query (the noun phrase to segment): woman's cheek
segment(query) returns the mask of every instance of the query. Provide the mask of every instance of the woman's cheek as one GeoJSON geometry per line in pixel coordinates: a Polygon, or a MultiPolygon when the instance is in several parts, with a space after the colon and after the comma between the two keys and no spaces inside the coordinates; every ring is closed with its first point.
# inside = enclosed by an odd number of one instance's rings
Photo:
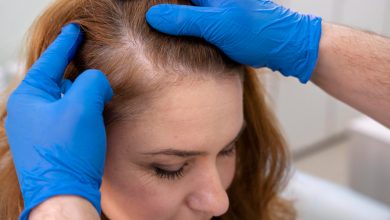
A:
{"type": "Polygon", "coordinates": [[[234,154],[233,156],[225,158],[219,158],[217,162],[217,166],[221,180],[221,182],[225,189],[228,189],[231,184],[233,180],[235,175],[236,157],[234,154]]]}
{"type": "Polygon", "coordinates": [[[135,171],[131,169],[134,172],[129,172],[125,175],[121,172],[113,171],[107,167],[102,186],[102,205],[103,211],[110,219],[141,219],[139,220],[171,219],[181,207],[184,193],[183,188],[168,180],[162,180],[150,173],[142,171],[135,171]]]}

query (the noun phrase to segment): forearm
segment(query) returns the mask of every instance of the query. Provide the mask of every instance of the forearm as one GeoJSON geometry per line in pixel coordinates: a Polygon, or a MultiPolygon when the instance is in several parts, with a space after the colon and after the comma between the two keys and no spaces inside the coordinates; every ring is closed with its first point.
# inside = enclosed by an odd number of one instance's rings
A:
{"type": "Polygon", "coordinates": [[[379,121],[390,128],[390,40],[382,37],[345,27],[324,23],[323,28],[323,33],[320,45],[319,59],[314,73],[311,79],[314,83],[333,96],[366,114],[379,121]]]}
{"type": "Polygon", "coordinates": [[[94,206],[89,202],[81,197],[73,196],[58,196],[49,199],[32,210],[29,217],[30,220],[38,220],[53,219],[60,220],[64,219],[65,220],[69,219],[78,220],[95,220],[100,219],[100,217],[94,206]]]}

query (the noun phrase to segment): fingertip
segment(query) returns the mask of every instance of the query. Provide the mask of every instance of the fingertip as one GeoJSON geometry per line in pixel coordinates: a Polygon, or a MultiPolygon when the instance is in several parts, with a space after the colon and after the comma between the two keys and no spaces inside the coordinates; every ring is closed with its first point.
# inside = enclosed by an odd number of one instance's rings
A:
{"type": "Polygon", "coordinates": [[[156,17],[158,13],[155,8],[157,6],[153,6],[150,8],[149,9],[146,14],[146,20],[149,24],[150,25],[153,27],[155,27],[156,21],[156,17]]]}
{"type": "Polygon", "coordinates": [[[160,5],[155,5],[150,8],[149,9],[146,14],[146,18],[147,22],[154,28],[158,30],[161,25],[162,22],[164,22],[164,17],[170,14],[172,9],[171,5],[167,4],[158,4],[160,5]]]}
{"type": "Polygon", "coordinates": [[[81,30],[80,25],[79,25],[75,23],[70,23],[66,25],[62,28],[61,33],[72,34],[78,34],[81,30]]]}
{"type": "Polygon", "coordinates": [[[33,66],[30,70],[28,76],[31,77],[36,77],[36,74],[30,74],[33,73],[38,73],[41,75],[45,75],[49,77],[59,84],[68,65],[75,55],[83,39],[83,32],[78,24],[70,23],[62,28],[61,32],[56,38],[42,54],[39,59],[35,62],[33,66]]]}
{"type": "Polygon", "coordinates": [[[154,6],[150,7],[147,13],[147,15],[152,16],[158,16],[168,14],[171,12],[172,8],[175,5],[171,4],[158,4],[156,5],[152,5],[154,6]]]}
{"type": "Polygon", "coordinates": [[[94,80],[95,82],[97,87],[100,92],[99,92],[103,97],[105,104],[107,104],[112,98],[114,94],[110,83],[106,75],[101,71],[97,69],[92,69],[85,71],[82,75],[87,78],[91,78],[93,82],[94,80]]]}
{"type": "Polygon", "coordinates": [[[178,5],[166,4],[161,4],[153,6],[147,11],[146,18],[150,26],[160,32],[171,35],[179,35],[180,26],[181,24],[181,20],[179,20],[178,15],[182,10],[182,9],[183,8],[178,5]]]}
{"type": "Polygon", "coordinates": [[[150,8],[146,15],[147,20],[150,25],[155,29],[163,33],[171,35],[180,36],[186,36],[203,37],[202,34],[203,30],[210,26],[215,19],[209,19],[210,16],[214,16],[220,13],[221,9],[210,7],[202,7],[186,5],[164,4],[159,4],[161,5],[156,5],[150,8]]]}
{"type": "Polygon", "coordinates": [[[67,55],[68,61],[69,62],[72,60],[76,53],[78,48],[82,41],[84,37],[84,33],[81,29],[80,25],[79,25],[75,23],[69,23],[62,28],[60,36],[64,38],[64,41],[69,41],[72,43],[71,47],[70,47],[67,55]]]}

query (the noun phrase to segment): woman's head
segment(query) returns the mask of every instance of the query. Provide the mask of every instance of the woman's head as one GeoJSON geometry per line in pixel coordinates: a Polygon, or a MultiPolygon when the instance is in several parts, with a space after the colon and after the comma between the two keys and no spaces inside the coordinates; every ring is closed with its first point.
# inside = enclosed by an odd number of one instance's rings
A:
{"type": "Polygon", "coordinates": [[[209,219],[213,216],[220,216],[227,211],[229,203],[228,196],[225,190],[230,186],[234,175],[235,167],[235,139],[245,127],[243,111],[242,90],[241,79],[237,76],[230,79],[220,80],[210,80],[192,83],[184,81],[161,94],[159,99],[150,104],[147,109],[134,119],[116,123],[108,131],[108,151],[102,190],[102,206],[105,214],[113,219],[124,219],[131,217],[138,219],[209,219]]]}
{"type": "MultiPolygon", "coordinates": [[[[292,216],[290,207],[277,196],[286,173],[287,159],[284,143],[273,122],[272,115],[266,108],[263,91],[254,71],[230,60],[217,49],[201,40],[196,38],[167,36],[150,29],[145,20],[146,11],[153,5],[161,3],[191,4],[188,0],[57,0],[37,20],[31,30],[27,52],[27,69],[31,66],[54,39],[63,25],[71,22],[80,24],[85,31],[85,40],[76,58],[67,69],[65,76],[70,79],[75,79],[79,73],[86,69],[94,68],[102,70],[108,77],[115,93],[113,100],[104,111],[108,140],[106,164],[102,187],[102,210],[109,219],[208,219],[214,216],[222,216],[221,219],[288,219],[292,216]]],[[[10,210],[15,207],[3,205],[0,214],[10,210]]],[[[0,176],[0,186],[7,179],[0,176]]]]}

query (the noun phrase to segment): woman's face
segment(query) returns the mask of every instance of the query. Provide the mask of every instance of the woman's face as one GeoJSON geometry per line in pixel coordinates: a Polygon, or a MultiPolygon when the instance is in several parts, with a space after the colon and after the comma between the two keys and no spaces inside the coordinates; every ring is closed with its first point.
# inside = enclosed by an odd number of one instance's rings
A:
{"type": "Polygon", "coordinates": [[[243,92],[241,78],[237,75],[224,79],[207,80],[192,82],[182,82],[178,85],[171,87],[149,106],[148,110],[144,112],[135,119],[114,125],[111,129],[107,131],[108,139],[107,158],[101,191],[103,212],[111,219],[157,220],[178,220],[207,219],[224,214],[228,209],[229,201],[226,191],[232,181],[235,170],[235,141],[244,127],[243,104],[243,92]]]}

